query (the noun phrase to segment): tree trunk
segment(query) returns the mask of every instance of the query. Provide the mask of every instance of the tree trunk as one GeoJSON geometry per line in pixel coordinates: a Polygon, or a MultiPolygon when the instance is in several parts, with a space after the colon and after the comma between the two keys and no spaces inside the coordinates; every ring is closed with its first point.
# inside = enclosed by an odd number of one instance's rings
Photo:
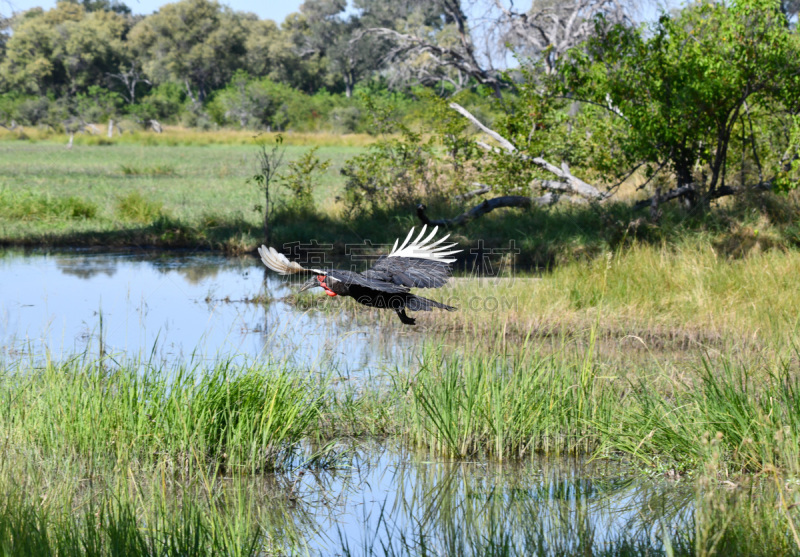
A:
{"type": "Polygon", "coordinates": [[[270,244],[270,205],[269,184],[267,183],[264,188],[265,194],[264,226],[265,243],[268,245],[270,244]]]}

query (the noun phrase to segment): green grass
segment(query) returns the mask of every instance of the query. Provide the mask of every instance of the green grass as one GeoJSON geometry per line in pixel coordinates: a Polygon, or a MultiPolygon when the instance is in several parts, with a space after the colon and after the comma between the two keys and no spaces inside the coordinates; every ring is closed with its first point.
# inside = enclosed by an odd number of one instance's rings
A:
{"type": "Polygon", "coordinates": [[[120,219],[145,224],[151,223],[159,217],[163,216],[163,204],[146,199],[138,192],[133,192],[118,199],[115,213],[120,219]]]}
{"type": "MultiPolygon", "coordinates": [[[[192,247],[234,252],[253,249],[262,239],[262,213],[255,207],[264,203],[257,185],[248,181],[257,172],[256,145],[180,145],[169,147],[122,143],[104,146],[82,145],[68,151],[61,145],[45,142],[0,142],[0,156],[3,160],[0,185],[0,244],[30,245],[192,247]],[[169,222],[160,222],[160,213],[151,211],[132,218],[117,206],[120,199],[134,199],[138,196],[163,209],[163,213],[171,216],[169,222]]],[[[339,171],[343,160],[359,152],[361,147],[320,147],[319,158],[332,160],[332,166],[320,179],[313,192],[315,203],[322,207],[333,205],[340,182],[339,171]]],[[[286,160],[293,160],[305,153],[308,147],[288,145],[286,160]]],[[[279,209],[285,205],[283,188],[274,186],[279,209]]]]}
{"type": "Polygon", "coordinates": [[[599,441],[594,423],[606,423],[623,404],[613,383],[614,378],[605,376],[593,360],[591,346],[582,360],[563,353],[554,357],[541,354],[527,341],[520,350],[511,354],[445,355],[435,349],[424,353],[418,370],[397,385],[398,392],[407,392],[405,418],[410,439],[445,455],[459,457],[488,456],[498,460],[523,458],[535,453],[589,453],[599,441]]]}
{"type": "MultiPolygon", "coordinates": [[[[263,240],[262,224],[263,197],[251,179],[257,170],[255,138],[240,143],[243,132],[200,132],[175,129],[173,134],[126,135],[110,141],[105,138],[87,137],[71,151],[52,141],[0,141],[1,168],[0,191],[9,192],[8,209],[0,215],[0,243],[8,245],[34,245],[188,248],[214,249],[232,252],[253,251],[263,240]],[[46,223],[36,219],[36,212],[20,196],[22,192],[60,202],[65,199],[96,208],[80,220],[61,212],[46,223]],[[115,210],[116,200],[134,194],[160,205],[170,217],[169,223],[120,219],[115,210]],[[174,140],[154,144],[145,138],[174,140]]],[[[568,262],[593,260],[604,253],[639,244],[680,246],[681,242],[708,243],[721,258],[737,258],[767,251],[795,249],[800,243],[797,196],[787,198],[765,195],[757,198],[723,202],[710,213],[684,210],[672,205],[665,207],[663,216],[656,225],[645,221],[625,203],[613,203],[602,207],[561,205],[551,208],[496,211],[470,224],[467,228],[454,230],[456,240],[469,249],[519,250],[517,262],[526,268],[553,268],[568,262]]],[[[339,199],[345,181],[339,173],[346,160],[362,153],[368,142],[352,142],[349,136],[310,135],[297,142],[287,141],[287,162],[297,160],[313,146],[319,146],[318,157],[332,163],[312,188],[315,211],[293,212],[287,189],[276,185],[273,243],[280,245],[289,242],[316,240],[321,244],[332,244],[337,252],[344,253],[346,244],[368,240],[376,244],[390,243],[419,223],[413,206],[347,216],[339,199]]],[[[432,218],[455,216],[473,205],[473,201],[460,205],[425,199],[432,218]]],[[[269,144],[274,136],[260,138],[269,144]]]]}
{"type": "Polygon", "coordinates": [[[792,477],[800,476],[800,388],[796,357],[753,368],[751,363],[737,364],[724,359],[715,363],[706,360],[705,366],[680,379],[676,379],[672,396],[666,397],[642,381],[635,390],[634,401],[629,408],[618,414],[618,422],[608,422],[603,433],[605,449],[621,451],[656,467],[665,461],[684,469],[705,467],[706,471],[727,476],[751,473],[767,474],[780,472],[792,477]]]}
{"type": "Polygon", "coordinates": [[[175,174],[175,170],[173,166],[169,165],[143,166],[144,167],[127,165],[124,164],[119,167],[124,175],[133,176],[143,175],[160,176],[167,176],[175,174]]]}
{"type": "Polygon", "coordinates": [[[324,468],[329,449],[309,444],[317,438],[325,384],[270,365],[235,367],[224,363],[201,369],[155,367],[144,361],[119,363],[109,358],[93,361],[76,358],[37,366],[25,360],[3,365],[0,372],[0,431],[3,437],[0,446],[0,547],[8,555],[267,555],[300,549],[304,538],[299,529],[302,517],[293,518],[291,492],[281,485],[280,476],[291,471],[324,468]]]}
{"type": "Polygon", "coordinates": [[[253,472],[291,466],[300,453],[301,443],[314,436],[325,387],[299,378],[287,370],[271,366],[242,368],[222,364],[203,370],[154,368],[146,364],[140,371],[135,365],[106,367],[105,363],[70,360],[58,363],[50,362],[42,368],[32,368],[21,362],[17,368],[6,368],[0,380],[0,398],[4,401],[0,417],[0,429],[7,432],[7,441],[21,444],[36,440],[37,448],[47,454],[105,455],[120,462],[135,459],[168,459],[176,465],[241,469],[253,472]]]}
{"type": "Polygon", "coordinates": [[[19,221],[26,223],[37,223],[59,221],[70,221],[94,219],[98,212],[98,206],[92,202],[75,196],[61,197],[54,197],[46,193],[35,193],[27,191],[13,191],[3,188],[0,192],[0,220],[19,221]]]}

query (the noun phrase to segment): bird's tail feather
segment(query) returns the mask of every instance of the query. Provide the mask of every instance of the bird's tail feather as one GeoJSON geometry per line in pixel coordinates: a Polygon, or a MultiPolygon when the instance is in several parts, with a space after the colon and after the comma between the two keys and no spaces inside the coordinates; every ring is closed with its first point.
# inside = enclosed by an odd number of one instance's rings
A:
{"type": "Polygon", "coordinates": [[[413,311],[430,311],[435,308],[442,309],[449,311],[454,311],[458,308],[447,305],[437,301],[425,298],[420,296],[412,295],[407,298],[406,303],[406,309],[413,311]]]}

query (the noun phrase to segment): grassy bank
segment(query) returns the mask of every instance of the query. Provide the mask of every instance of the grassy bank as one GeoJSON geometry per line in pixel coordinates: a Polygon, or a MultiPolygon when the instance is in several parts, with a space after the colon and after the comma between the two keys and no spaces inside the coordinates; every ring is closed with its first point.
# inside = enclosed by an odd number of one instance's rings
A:
{"type": "MultiPolygon", "coordinates": [[[[250,180],[257,171],[257,140],[245,132],[172,130],[164,134],[127,134],[108,143],[96,136],[86,137],[71,150],[51,140],[0,141],[0,245],[115,248],[128,247],[210,249],[233,253],[252,252],[263,240],[263,198],[257,186],[250,180]]],[[[560,205],[544,209],[496,211],[454,232],[454,237],[471,254],[462,263],[469,268],[482,262],[487,253],[495,263],[516,253],[516,263],[525,268],[551,268],[574,260],[587,260],[631,244],[680,246],[681,242],[706,242],[723,258],[736,258],[771,250],[794,250],[800,243],[796,198],[762,196],[758,198],[726,201],[709,213],[665,207],[659,223],[651,224],[624,202],[601,207],[560,205]]],[[[315,241],[332,246],[334,254],[345,255],[347,244],[389,244],[419,223],[413,206],[349,215],[340,200],[345,183],[340,171],[347,160],[363,152],[370,139],[322,135],[286,137],[286,162],[296,160],[315,145],[319,159],[331,162],[329,167],[313,179],[313,210],[297,211],[289,201],[289,189],[275,185],[272,244],[315,241]]],[[[431,218],[452,217],[472,206],[473,200],[460,205],[427,200],[431,218]]],[[[272,136],[259,140],[269,144],[272,136]]],[[[641,195],[632,189],[626,195],[641,195]]]]}
{"type": "MultiPolygon", "coordinates": [[[[113,136],[109,138],[99,130],[97,134],[81,133],[74,135],[73,146],[102,146],[127,145],[156,146],[206,146],[229,145],[255,146],[260,142],[271,145],[279,135],[287,146],[299,146],[362,147],[374,142],[376,138],[367,134],[348,134],[317,132],[284,132],[278,133],[236,129],[221,129],[213,131],[206,131],[178,126],[163,126],[163,133],[142,130],[130,122],[125,128],[121,136],[116,129],[113,136]]],[[[49,128],[30,127],[13,131],[0,128],[0,142],[23,142],[38,143],[42,142],[67,147],[68,135],[62,132],[56,132],[49,128]]]]}
{"type": "Polygon", "coordinates": [[[539,276],[514,276],[503,279],[457,279],[444,293],[445,301],[461,309],[457,312],[438,314],[427,322],[432,327],[444,330],[462,330],[466,336],[480,330],[489,333],[503,331],[511,337],[566,335],[578,334],[593,327],[602,339],[629,339],[627,344],[653,350],[665,346],[716,350],[722,348],[736,349],[748,346],[789,346],[799,329],[800,302],[795,279],[800,271],[800,255],[794,250],[773,250],[735,259],[727,258],[705,242],[695,241],[674,246],[641,244],[607,253],[605,257],[563,264],[539,276]]]}
{"type": "MultiPolygon", "coordinates": [[[[249,181],[257,171],[256,147],[227,144],[210,146],[184,145],[162,147],[131,143],[102,146],[80,146],[70,151],[54,143],[0,142],[3,161],[0,182],[0,242],[7,245],[43,245],[117,247],[159,247],[213,249],[234,252],[253,249],[262,234],[262,213],[254,207],[264,203],[258,187],[249,181]]],[[[322,176],[314,194],[315,203],[321,206],[333,205],[338,189],[338,171],[343,160],[359,152],[359,147],[336,146],[319,148],[318,157],[333,161],[330,170],[322,176]]],[[[286,145],[286,160],[291,161],[306,152],[307,147],[286,145]]],[[[281,203],[282,188],[276,187],[279,207],[281,203]]]]}

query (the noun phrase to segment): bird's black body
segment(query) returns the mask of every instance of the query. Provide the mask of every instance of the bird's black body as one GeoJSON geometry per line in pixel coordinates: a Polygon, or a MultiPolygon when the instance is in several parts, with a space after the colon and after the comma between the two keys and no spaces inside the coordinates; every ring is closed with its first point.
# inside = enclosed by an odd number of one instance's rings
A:
{"type": "Polygon", "coordinates": [[[415,320],[407,315],[404,311],[429,311],[435,308],[452,311],[456,308],[410,293],[410,287],[438,287],[445,284],[449,276],[449,267],[446,263],[410,258],[402,258],[395,262],[384,263],[387,258],[381,258],[374,267],[363,273],[356,273],[349,271],[331,270],[323,280],[325,289],[333,292],[337,295],[353,297],[360,304],[381,309],[390,309],[395,310],[403,324],[415,325],[415,320]]]}
{"type": "Polygon", "coordinates": [[[434,247],[446,238],[433,244],[429,243],[437,229],[426,239],[422,240],[425,231],[424,227],[418,238],[409,245],[413,230],[398,251],[397,244],[390,255],[380,257],[373,267],[361,273],[344,270],[305,269],[295,263],[291,263],[282,255],[271,248],[262,247],[259,251],[265,264],[270,268],[282,274],[298,273],[302,272],[315,275],[301,287],[301,291],[314,287],[322,287],[329,296],[347,296],[366,306],[395,310],[403,324],[415,325],[415,320],[407,315],[406,311],[429,311],[435,308],[453,311],[454,307],[410,293],[410,288],[437,288],[445,285],[450,276],[450,262],[455,260],[443,257],[456,252],[441,252],[451,246],[434,247]]]}

